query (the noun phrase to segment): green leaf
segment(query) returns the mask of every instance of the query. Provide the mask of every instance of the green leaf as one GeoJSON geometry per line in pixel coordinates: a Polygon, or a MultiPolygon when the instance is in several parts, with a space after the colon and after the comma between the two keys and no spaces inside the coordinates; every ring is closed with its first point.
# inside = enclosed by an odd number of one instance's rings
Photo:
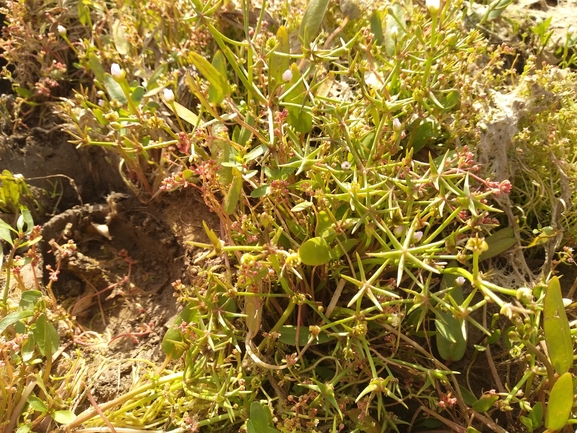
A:
{"type": "Polygon", "coordinates": [[[0,320],[0,334],[4,332],[7,328],[18,321],[31,316],[34,314],[33,311],[28,311],[19,311],[11,313],[6,316],[0,320]]]}
{"type": "Polygon", "coordinates": [[[456,90],[452,90],[446,95],[440,101],[443,106],[444,113],[445,112],[447,112],[454,108],[460,101],[460,92],[456,90]]]}
{"type": "Polygon", "coordinates": [[[141,86],[136,86],[138,87],[135,87],[131,94],[131,98],[133,102],[137,103],[137,104],[141,102],[145,94],[145,88],[141,86]]]}
{"type": "Polygon", "coordinates": [[[426,146],[432,144],[440,133],[438,122],[429,117],[425,119],[418,119],[411,125],[412,130],[413,128],[410,139],[411,146],[414,150],[414,152],[418,152],[426,146]]]}
{"type": "Polygon", "coordinates": [[[490,11],[487,17],[487,21],[491,21],[499,17],[504,11],[512,2],[512,0],[494,0],[489,6],[490,11]]]}
{"type": "Polygon", "coordinates": [[[33,395],[32,395],[28,398],[27,402],[30,407],[31,408],[35,411],[43,413],[47,413],[48,412],[48,408],[42,400],[37,397],[33,395]]]}
{"type": "Polygon", "coordinates": [[[258,433],[258,432],[255,428],[251,419],[248,419],[247,422],[247,433],[258,433]]]}
{"type": "Polygon", "coordinates": [[[27,234],[31,233],[34,227],[34,223],[32,215],[28,208],[24,206],[21,206],[20,209],[21,214],[19,218],[19,221],[21,217],[23,223],[21,228],[19,226],[19,230],[23,231],[27,234]],[[23,230],[24,226],[26,227],[26,230],[23,230]]]}
{"type": "Polygon", "coordinates": [[[453,314],[449,312],[437,312],[435,322],[437,332],[436,339],[437,348],[441,357],[447,361],[459,361],[464,355],[467,347],[467,343],[465,329],[466,322],[462,319],[458,319],[454,318],[453,314]]]}
{"type": "Polygon", "coordinates": [[[374,11],[370,18],[370,26],[371,32],[374,36],[374,39],[377,45],[382,45],[384,37],[383,32],[382,19],[381,15],[378,11],[374,11]]]}
{"type": "Polygon", "coordinates": [[[406,32],[405,27],[405,18],[403,8],[399,2],[394,2],[388,9],[388,13],[385,19],[385,36],[384,34],[385,50],[388,56],[394,56],[396,53],[396,46],[398,41],[403,37],[406,32]],[[394,31],[396,31],[396,35],[395,37],[394,31]]]}
{"type": "Polygon", "coordinates": [[[130,45],[126,38],[126,37],[121,21],[117,19],[113,22],[112,27],[112,34],[115,46],[119,54],[123,56],[127,56],[130,52],[130,45]]]}
{"type": "Polygon", "coordinates": [[[226,96],[226,92],[228,88],[228,85],[226,81],[227,72],[227,68],[226,59],[222,51],[218,50],[213,56],[212,65],[219,73],[221,77],[224,77],[224,87],[218,86],[211,84],[208,90],[208,99],[210,103],[218,105],[223,101],[226,96]]]}
{"type": "Polygon", "coordinates": [[[500,230],[496,232],[492,235],[484,239],[485,240],[489,248],[478,256],[480,261],[488,259],[499,255],[506,251],[512,247],[517,244],[513,229],[511,227],[507,227],[500,230]]]}
{"type": "Polygon", "coordinates": [[[318,388],[320,392],[326,401],[332,405],[337,411],[342,420],[342,413],[339,405],[336,399],[333,387],[323,383],[313,378],[311,378],[318,388]]]}
{"type": "Polygon", "coordinates": [[[291,104],[286,106],[289,115],[287,120],[288,124],[295,128],[296,131],[306,134],[312,130],[312,114],[305,109],[306,105],[305,101],[307,96],[307,90],[301,78],[301,74],[297,65],[293,63],[290,69],[293,75],[290,85],[290,92],[285,96],[284,101],[291,104]]]}
{"type": "Polygon", "coordinates": [[[200,55],[194,52],[189,52],[190,60],[209,83],[214,90],[213,91],[217,98],[216,100],[209,102],[216,104],[220,103],[229,92],[228,85],[225,74],[224,77],[219,70],[200,55]]]}
{"type": "Polygon", "coordinates": [[[263,185],[253,190],[250,195],[253,198],[258,198],[262,197],[266,195],[270,192],[270,185],[263,185]]]}
{"type": "Polygon", "coordinates": [[[165,63],[163,63],[155,70],[149,78],[146,84],[146,87],[149,92],[158,86],[158,80],[163,77],[166,73],[168,69],[168,65],[165,63]]]}
{"type": "Polygon", "coordinates": [[[90,9],[84,0],[78,0],[77,5],[78,3],[78,18],[80,23],[84,26],[90,25],[91,21],[90,9]]]}
{"type": "Polygon", "coordinates": [[[115,100],[122,104],[126,104],[128,102],[126,97],[120,85],[109,73],[105,73],[103,81],[107,91],[111,99],[115,100]]]}
{"type": "Polygon", "coordinates": [[[20,299],[19,306],[22,310],[26,310],[28,312],[33,313],[34,308],[36,303],[42,296],[42,292],[37,290],[28,290],[24,292],[23,291],[20,299]]]}
{"type": "MultiPolygon", "coordinates": [[[[238,133],[233,135],[233,141],[237,143],[241,146],[244,147],[248,145],[252,135],[252,131],[247,128],[243,127],[238,129],[238,133]]],[[[254,126],[255,120],[254,116],[248,112],[245,118],[245,123],[250,126],[254,126]]],[[[237,130],[235,127],[235,133],[237,130]]]]}
{"type": "Polygon", "coordinates": [[[543,406],[541,402],[537,402],[533,407],[528,415],[532,422],[533,427],[536,428],[540,427],[543,423],[543,406]]]}
{"type": "Polygon", "coordinates": [[[100,60],[93,52],[88,55],[88,65],[90,70],[92,71],[99,82],[105,84],[105,71],[100,60]]]}
{"type": "Polygon", "coordinates": [[[220,240],[216,234],[213,230],[209,228],[205,221],[203,219],[202,223],[206,234],[211,243],[216,251],[220,253],[221,248],[221,244],[220,240]]]}
{"type": "Polygon", "coordinates": [[[12,246],[13,246],[12,233],[14,230],[9,224],[4,221],[4,220],[0,219],[0,238],[8,243],[12,246]]]}
{"type": "Polygon", "coordinates": [[[14,176],[9,170],[3,170],[1,180],[5,205],[9,207],[10,211],[16,211],[20,204],[20,189],[19,185],[14,176]]]}
{"type": "Polygon", "coordinates": [[[43,356],[50,357],[55,353],[59,345],[59,339],[58,334],[54,326],[47,318],[45,314],[41,314],[36,321],[33,328],[33,332],[39,351],[43,356]]]}
{"type": "Polygon", "coordinates": [[[265,409],[260,403],[255,401],[256,402],[252,402],[250,409],[250,419],[256,432],[267,432],[269,427],[272,420],[268,408],[265,409]]]}
{"type": "Polygon", "coordinates": [[[254,160],[264,153],[268,150],[268,149],[267,145],[261,144],[252,149],[252,150],[243,157],[244,162],[249,162],[254,160]]]}
{"type": "Polygon", "coordinates": [[[233,179],[228,191],[225,197],[224,202],[224,211],[229,215],[234,212],[239,201],[242,190],[243,183],[243,179],[241,174],[239,170],[233,167],[232,169],[233,179]]]}
{"type": "Polygon", "coordinates": [[[305,48],[308,48],[320,31],[321,25],[328,7],[329,0],[311,0],[306,8],[299,30],[299,36],[305,48]]]}
{"type": "Polygon", "coordinates": [[[350,251],[358,244],[359,240],[354,238],[350,239],[346,239],[335,245],[331,250],[331,260],[337,260],[341,257],[346,253],[350,251]]]}
{"type": "Polygon", "coordinates": [[[528,432],[531,433],[533,432],[534,428],[533,422],[530,418],[522,416],[520,418],[521,423],[526,427],[528,432]]]}
{"type": "Polygon", "coordinates": [[[24,342],[21,349],[22,359],[24,362],[28,362],[32,360],[34,356],[35,352],[36,344],[36,340],[33,333],[29,333],[27,338],[24,342]]]}
{"type": "Polygon", "coordinates": [[[161,346],[164,353],[172,359],[177,359],[181,357],[185,349],[184,337],[180,329],[180,326],[183,322],[188,323],[194,322],[198,311],[192,308],[192,304],[188,304],[177,316],[172,324],[167,331],[163,339],[161,346]]]}
{"type": "Polygon", "coordinates": [[[291,207],[291,212],[299,212],[309,208],[313,206],[313,203],[308,201],[304,201],[299,203],[292,208],[291,207]]]}
{"type": "Polygon", "coordinates": [[[72,411],[66,410],[60,410],[52,413],[52,418],[57,422],[61,424],[68,424],[72,422],[76,417],[76,416],[72,411]]]}
{"type": "Polygon", "coordinates": [[[328,263],[331,259],[331,249],[324,237],[314,237],[304,242],[299,249],[298,254],[300,259],[303,264],[313,266],[319,266],[328,263]]]}
{"type": "Polygon", "coordinates": [[[198,116],[188,109],[175,101],[170,104],[165,102],[165,105],[179,117],[183,120],[190,124],[194,126],[198,125],[199,120],[198,116]]]}
{"type": "Polygon", "coordinates": [[[563,302],[561,290],[558,277],[553,277],[549,283],[547,289],[544,301],[543,313],[544,321],[543,325],[547,347],[551,361],[558,375],[564,374],[571,368],[573,361],[573,347],[570,328],[563,302]]]}
{"type": "Polygon", "coordinates": [[[290,65],[290,47],[289,34],[287,28],[282,26],[277,30],[276,37],[279,45],[271,53],[269,57],[269,80],[268,84],[269,88],[269,94],[272,94],[277,87],[282,83],[282,76],[285,71],[289,69],[290,65]],[[278,55],[280,54],[286,54],[284,55],[278,55]]]}
{"type": "Polygon", "coordinates": [[[317,220],[315,234],[318,236],[325,236],[325,234],[332,226],[333,222],[329,215],[328,211],[320,211],[317,216],[317,220]]]}
{"type": "Polygon", "coordinates": [[[32,97],[34,93],[30,90],[25,88],[18,85],[18,86],[14,88],[15,92],[20,96],[24,98],[28,98],[32,97]]]}
{"type": "MultiPolygon", "coordinates": [[[[459,361],[464,356],[467,346],[467,334],[466,321],[461,318],[457,320],[450,311],[442,311],[437,307],[436,312],[435,326],[437,330],[436,341],[437,348],[441,357],[445,360],[450,361],[459,361]]],[[[462,304],[463,300],[463,292],[462,287],[457,285],[455,282],[457,275],[452,273],[445,273],[441,285],[442,289],[453,287],[448,293],[458,305],[462,304]]],[[[457,266],[451,265],[445,269],[447,270],[451,267],[455,268],[457,266]]]]}
{"type": "Polygon", "coordinates": [[[476,411],[480,413],[484,413],[488,411],[499,398],[499,397],[500,396],[487,394],[488,395],[484,395],[472,405],[472,408],[476,411]]]}
{"type": "MultiPolygon", "coordinates": [[[[283,325],[279,332],[280,334],[279,340],[285,344],[294,346],[296,343],[296,335],[297,327],[290,325],[283,325]]],[[[308,342],[311,335],[309,328],[306,326],[301,326],[297,328],[299,332],[298,343],[299,346],[305,346],[308,342]]],[[[313,337],[311,345],[323,344],[334,340],[334,337],[330,336],[325,332],[320,332],[317,337],[313,337]]]]}
{"type": "Polygon", "coordinates": [[[477,400],[476,396],[468,389],[462,386],[460,386],[461,395],[462,395],[464,403],[469,406],[473,405],[477,400]]]}
{"type": "Polygon", "coordinates": [[[545,427],[550,430],[559,430],[567,425],[573,404],[573,379],[571,373],[566,372],[557,379],[551,391],[547,406],[547,411],[545,421],[545,427]]]}

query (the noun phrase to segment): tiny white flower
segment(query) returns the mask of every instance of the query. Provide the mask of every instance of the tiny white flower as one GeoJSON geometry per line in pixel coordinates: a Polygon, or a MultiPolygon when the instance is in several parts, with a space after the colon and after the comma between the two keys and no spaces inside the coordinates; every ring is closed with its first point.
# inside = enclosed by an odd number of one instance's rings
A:
{"type": "Polygon", "coordinates": [[[441,6],[440,1],[441,0],[426,0],[426,6],[429,11],[432,15],[436,15],[440,9],[441,6]]]}
{"type": "Polygon", "coordinates": [[[111,66],[111,74],[113,78],[117,81],[121,81],[125,76],[125,71],[121,69],[120,65],[114,62],[111,66]]]}
{"type": "Polygon", "coordinates": [[[423,232],[421,231],[416,231],[415,233],[414,231],[412,238],[413,242],[418,242],[422,239],[423,235],[423,232]]]}
{"type": "Polygon", "coordinates": [[[400,225],[394,228],[393,232],[395,236],[399,237],[403,234],[404,230],[404,226],[400,225]]]}
{"type": "Polygon", "coordinates": [[[62,25],[58,25],[57,28],[57,30],[60,36],[65,37],[67,33],[67,29],[63,26],[62,25]]]}
{"type": "Polygon", "coordinates": [[[349,170],[351,166],[351,164],[347,161],[345,161],[341,163],[341,169],[344,170],[349,170]]]}
{"type": "Polygon", "coordinates": [[[518,299],[525,302],[531,302],[533,299],[533,294],[531,289],[526,287],[522,287],[518,289],[517,288],[516,295],[517,299],[518,299]]]}
{"type": "Polygon", "coordinates": [[[282,75],[282,79],[284,82],[288,82],[292,80],[293,76],[292,71],[289,69],[287,69],[282,75]]]}
{"type": "Polygon", "coordinates": [[[400,132],[402,128],[402,125],[399,119],[398,118],[394,118],[393,121],[393,130],[396,132],[400,132]]]}
{"type": "Polygon", "coordinates": [[[514,309],[511,303],[505,303],[502,307],[500,311],[500,314],[505,316],[509,318],[511,320],[514,314],[514,309]]]}
{"type": "Polygon", "coordinates": [[[456,282],[457,286],[462,286],[466,281],[466,279],[462,276],[460,276],[455,279],[455,284],[456,282]]]}
{"type": "Polygon", "coordinates": [[[165,88],[163,92],[163,95],[164,99],[167,103],[171,103],[174,102],[175,98],[174,92],[171,89],[165,88]]]}

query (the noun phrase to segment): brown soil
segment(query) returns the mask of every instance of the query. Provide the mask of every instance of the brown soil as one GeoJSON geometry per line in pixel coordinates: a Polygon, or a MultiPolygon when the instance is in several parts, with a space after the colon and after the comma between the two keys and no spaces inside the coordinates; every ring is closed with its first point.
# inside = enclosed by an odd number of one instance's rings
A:
{"type": "MultiPolygon", "coordinates": [[[[98,402],[109,401],[132,387],[139,370],[148,360],[158,366],[166,359],[160,345],[167,325],[180,309],[171,284],[178,279],[186,283],[195,272],[191,263],[195,251],[186,241],[207,242],[201,221],[218,230],[218,220],[205,206],[194,191],[187,190],[166,195],[153,203],[143,204],[129,194],[109,155],[99,148],[77,148],[68,142],[69,136],[55,127],[51,130],[33,128],[25,132],[0,136],[0,171],[7,169],[16,174],[22,174],[42,205],[33,210],[35,223],[42,224],[42,251],[44,263],[34,271],[44,279],[44,286],[48,283],[47,264],[55,269],[60,252],[47,243],[53,238],[61,246],[72,240],[77,247],[76,253],[63,260],[58,280],[52,287],[59,304],[75,319],[76,329],[63,324],[59,327],[61,348],[65,348],[56,360],[55,371],[57,375],[69,369],[76,350],[84,352],[82,358],[90,361],[80,370],[98,402]]],[[[34,288],[32,270],[28,268],[23,273],[27,288],[34,288]]],[[[10,297],[17,300],[21,297],[15,283],[10,297]]]]}

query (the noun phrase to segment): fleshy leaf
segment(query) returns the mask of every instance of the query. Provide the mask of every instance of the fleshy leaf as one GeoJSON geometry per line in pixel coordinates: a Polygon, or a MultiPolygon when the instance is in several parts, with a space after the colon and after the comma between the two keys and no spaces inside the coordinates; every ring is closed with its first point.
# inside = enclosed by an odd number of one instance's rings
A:
{"type": "Polygon", "coordinates": [[[217,104],[221,102],[228,92],[228,84],[225,76],[222,75],[219,70],[199,54],[192,52],[189,54],[191,61],[210,84],[218,98],[211,102],[217,104]]]}
{"type": "Polygon", "coordinates": [[[167,331],[163,339],[161,346],[164,353],[172,359],[177,359],[181,357],[184,352],[184,337],[180,328],[182,322],[188,323],[193,322],[197,312],[189,304],[178,314],[173,323],[167,331]]]}
{"type": "MultiPolygon", "coordinates": [[[[437,308],[436,313],[435,326],[437,330],[436,340],[437,348],[441,357],[445,360],[454,361],[459,361],[464,356],[467,346],[466,320],[455,318],[450,311],[442,311],[437,308]]],[[[457,275],[452,273],[446,273],[443,277],[441,288],[453,287],[449,294],[457,304],[463,303],[463,292],[462,287],[457,285],[455,282],[457,275]]]]}
{"type": "Polygon", "coordinates": [[[560,376],[557,380],[551,391],[547,406],[547,412],[545,422],[545,427],[548,429],[553,431],[562,429],[568,422],[573,404],[573,381],[571,373],[567,372],[560,376]]]}
{"type": "Polygon", "coordinates": [[[167,107],[181,118],[181,119],[194,126],[198,125],[198,116],[188,109],[180,104],[176,102],[172,102],[170,105],[165,103],[167,107]]]}
{"type": "Polygon", "coordinates": [[[324,237],[314,237],[304,242],[299,249],[298,255],[303,264],[313,266],[317,266],[325,264],[329,262],[331,258],[331,249],[324,237]]]}
{"type": "Polygon", "coordinates": [[[123,56],[127,56],[130,52],[130,45],[127,40],[125,33],[120,20],[115,20],[112,25],[112,33],[115,46],[119,54],[123,56]]]}
{"type": "Polygon", "coordinates": [[[573,362],[573,346],[571,336],[571,332],[564,305],[560,286],[558,278],[554,276],[549,283],[545,297],[543,310],[544,320],[543,324],[545,336],[549,356],[557,374],[563,374],[569,370],[573,362]]]}
{"type": "Polygon", "coordinates": [[[208,99],[210,103],[215,104],[219,104],[224,100],[228,86],[226,81],[227,69],[226,58],[220,50],[215,53],[213,57],[212,66],[219,72],[220,76],[224,78],[224,80],[219,80],[219,85],[211,84],[208,90],[208,99]]]}
{"type": "Polygon", "coordinates": [[[242,192],[243,180],[242,176],[239,170],[233,167],[232,169],[233,179],[228,191],[225,197],[224,204],[224,209],[226,213],[230,215],[234,212],[239,201],[241,192],[242,192]]]}
{"type": "Polygon", "coordinates": [[[289,55],[290,51],[289,33],[286,27],[282,26],[278,30],[276,34],[278,45],[273,52],[271,52],[269,59],[269,93],[272,93],[276,87],[282,83],[282,75],[290,66],[290,59],[289,55]],[[279,55],[281,54],[287,54],[285,55],[279,55]]]}
{"type": "Polygon", "coordinates": [[[472,408],[476,411],[480,413],[484,413],[488,411],[499,398],[499,396],[495,395],[484,395],[472,405],[472,408]]]}
{"type": "Polygon", "coordinates": [[[299,30],[299,36],[305,47],[309,47],[311,43],[316,37],[320,31],[321,25],[328,7],[329,0],[311,0],[308,5],[303,17],[299,30]]]}

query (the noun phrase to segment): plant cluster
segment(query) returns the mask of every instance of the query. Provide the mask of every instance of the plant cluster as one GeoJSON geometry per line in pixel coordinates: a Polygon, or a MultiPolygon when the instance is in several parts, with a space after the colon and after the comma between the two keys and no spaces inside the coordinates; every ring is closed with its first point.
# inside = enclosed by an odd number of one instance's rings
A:
{"type": "MultiPolygon", "coordinates": [[[[58,43],[66,45],[80,75],[95,79],[78,83],[75,96],[59,104],[75,144],[102,146],[119,155],[126,182],[144,202],[182,188],[195,188],[222,223],[219,234],[204,225],[210,243],[193,243],[202,251],[196,260],[204,270],[195,281],[173,283],[183,309],[161,343],[168,361],[128,393],[77,416],[67,427],[111,425],[147,431],[359,431],[378,432],[448,428],[456,432],[507,431],[494,420],[502,415],[512,429],[559,429],[573,422],[573,340],[558,280],[547,275],[503,285],[496,259],[510,249],[543,244],[546,220],[558,222],[553,231],[575,222],[573,125],[574,99],[564,98],[571,88],[572,74],[547,68],[535,75],[539,97],[526,88],[530,101],[508,154],[519,170],[492,172],[478,162],[479,123],[489,88],[503,86],[508,75],[494,76],[508,47],[488,49],[481,32],[465,27],[465,2],[377,2],[363,13],[354,1],[312,0],[300,16],[279,24],[281,18],[243,2],[239,10],[215,1],[110,3],[94,0],[79,5],[78,16],[66,22],[55,21],[58,43]],[[492,379],[476,388],[470,373],[483,360],[492,379]],[[540,110],[547,95],[555,95],[558,110],[540,110]],[[508,374],[502,375],[496,356],[507,358],[508,374]],[[542,161],[554,161],[557,173],[550,177],[542,161]],[[552,73],[567,74],[559,83],[547,82],[552,73]]],[[[17,326],[14,336],[41,328],[53,339],[50,326],[26,320],[31,309],[21,306],[2,330],[17,326]]],[[[565,245],[563,261],[572,262],[570,239],[557,239],[552,252],[565,245]]],[[[506,6],[502,6],[484,17],[493,20],[506,6]]],[[[48,405],[45,413],[55,413],[61,402],[48,405]]],[[[46,346],[37,348],[48,361],[46,346]]],[[[57,413],[56,421],[70,414],[57,413]]]]}

